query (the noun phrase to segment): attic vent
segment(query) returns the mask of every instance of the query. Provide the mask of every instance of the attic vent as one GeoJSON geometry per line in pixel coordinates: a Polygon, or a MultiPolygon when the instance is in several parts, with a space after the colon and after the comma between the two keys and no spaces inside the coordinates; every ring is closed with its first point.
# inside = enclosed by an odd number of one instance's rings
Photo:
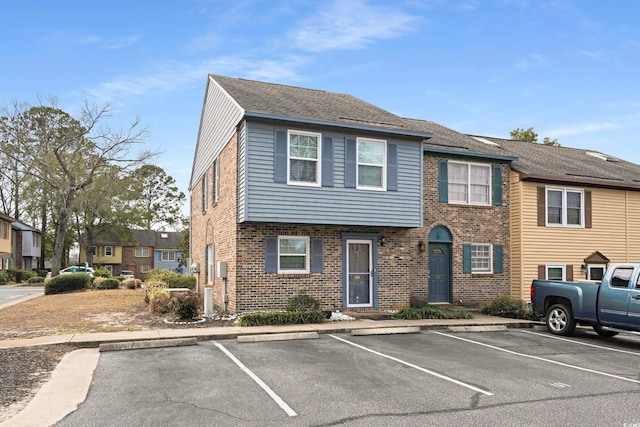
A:
{"type": "Polygon", "coordinates": [[[168,234],[164,233],[161,233],[160,237],[164,239],[168,238],[168,234]]]}
{"type": "Polygon", "coordinates": [[[614,158],[598,152],[592,152],[588,151],[587,153],[586,151],[586,155],[590,156],[606,161],[614,162],[618,162],[618,159],[614,158]]]}
{"type": "Polygon", "coordinates": [[[472,138],[478,141],[487,145],[495,146],[499,147],[500,145],[497,143],[489,140],[485,138],[474,136],[472,136],[472,138]]]}

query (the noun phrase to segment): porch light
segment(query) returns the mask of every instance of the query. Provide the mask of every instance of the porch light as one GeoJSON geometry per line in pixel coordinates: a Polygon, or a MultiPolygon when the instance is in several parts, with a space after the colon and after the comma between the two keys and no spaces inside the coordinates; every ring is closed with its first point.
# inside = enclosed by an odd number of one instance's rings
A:
{"type": "Polygon", "coordinates": [[[379,242],[380,246],[384,246],[386,242],[386,237],[382,236],[379,240],[379,242]]]}
{"type": "Polygon", "coordinates": [[[425,252],[425,245],[424,241],[420,240],[418,243],[418,248],[419,252],[425,252]]]}

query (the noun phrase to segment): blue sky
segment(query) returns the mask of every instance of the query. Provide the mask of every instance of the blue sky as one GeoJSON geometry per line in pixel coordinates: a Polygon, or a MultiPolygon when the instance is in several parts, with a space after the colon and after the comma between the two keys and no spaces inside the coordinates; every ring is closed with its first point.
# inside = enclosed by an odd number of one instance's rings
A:
{"type": "Polygon", "coordinates": [[[182,191],[187,192],[208,72],[350,94],[402,116],[434,121],[461,132],[508,138],[511,129],[533,127],[540,137],[556,138],[565,146],[594,149],[640,164],[637,140],[640,133],[640,30],[640,2],[633,0],[602,1],[598,0],[405,0],[387,1],[349,0],[252,1],[200,0],[37,1],[4,3],[0,17],[0,104],[15,101],[35,103],[38,97],[57,96],[62,109],[76,114],[84,99],[114,106],[114,125],[125,125],[137,116],[149,130],[148,147],[163,152],[155,161],[176,179],[182,191]]]}

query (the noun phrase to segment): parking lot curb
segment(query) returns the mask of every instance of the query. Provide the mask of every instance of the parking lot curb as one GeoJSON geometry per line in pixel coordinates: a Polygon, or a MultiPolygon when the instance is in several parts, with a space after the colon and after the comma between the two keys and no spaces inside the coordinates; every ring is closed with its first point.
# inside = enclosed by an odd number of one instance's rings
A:
{"type": "Polygon", "coordinates": [[[312,339],[318,339],[320,335],[316,332],[298,332],[294,333],[270,334],[248,335],[241,335],[236,338],[239,343],[258,342],[278,341],[289,340],[312,339]]]}
{"type": "Polygon", "coordinates": [[[99,344],[99,352],[112,351],[116,351],[153,348],[170,347],[197,345],[197,338],[180,338],[178,339],[146,340],[111,343],[99,344]]]}
{"type": "Polygon", "coordinates": [[[506,331],[509,329],[504,325],[488,325],[484,326],[452,326],[447,328],[448,331],[455,332],[485,332],[502,331],[506,331]]]}
{"type": "Polygon", "coordinates": [[[421,329],[417,326],[409,326],[405,327],[394,327],[376,328],[362,329],[352,330],[351,333],[352,336],[383,335],[400,334],[419,333],[421,329]]]}

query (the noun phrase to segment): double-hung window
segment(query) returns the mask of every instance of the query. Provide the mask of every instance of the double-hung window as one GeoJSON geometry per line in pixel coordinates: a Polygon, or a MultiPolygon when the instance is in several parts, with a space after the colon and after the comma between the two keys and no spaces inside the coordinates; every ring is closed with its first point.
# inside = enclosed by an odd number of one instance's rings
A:
{"type": "Polygon", "coordinates": [[[162,251],[162,261],[175,261],[175,252],[173,251],[162,251]]]}
{"type": "Polygon", "coordinates": [[[285,274],[305,274],[309,273],[309,237],[280,236],[278,239],[278,273],[285,274]]]}
{"type": "Polygon", "coordinates": [[[448,169],[448,202],[453,203],[489,206],[491,203],[491,166],[478,164],[449,162],[448,169]]]}
{"type": "Polygon", "coordinates": [[[104,249],[104,255],[105,257],[109,257],[113,256],[113,247],[111,246],[105,246],[104,249]]]}
{"type": "Polygon", "coordinates": [[[135,257],[149,257],[149,247],[136,247],[135,250],[135,257]]]}
{"type": "Polygon", "coordinates": [[[546,190],[546,196],[547,204],[546,208],[547,218],[547,225],[574,227],[584,227],[584,192],[581,190],[549,187],[546,190]]]}
{"type": "Polygon", "coordinates": [[[471,269],[472,273],[492,273],[492,244],[471,244],[471,269]]]}
{"type": "Polygon", "coordinates": [[[358,138],[357,143],[357,188],[361,189],[386,190],[386,141],[370,139],[358,138]]]}
{"type": "Polygon", "coordinates": [[[309,132],[288,130],[288,184],[319,186],[321,185],[321,134],[309,132]]]}
{"type": "Polygon", "coordinates": [[[548,264],[546,267],[546,279],[549,280],[562,281],[566,280],[565,265],[552,265],[548,264]]]}

